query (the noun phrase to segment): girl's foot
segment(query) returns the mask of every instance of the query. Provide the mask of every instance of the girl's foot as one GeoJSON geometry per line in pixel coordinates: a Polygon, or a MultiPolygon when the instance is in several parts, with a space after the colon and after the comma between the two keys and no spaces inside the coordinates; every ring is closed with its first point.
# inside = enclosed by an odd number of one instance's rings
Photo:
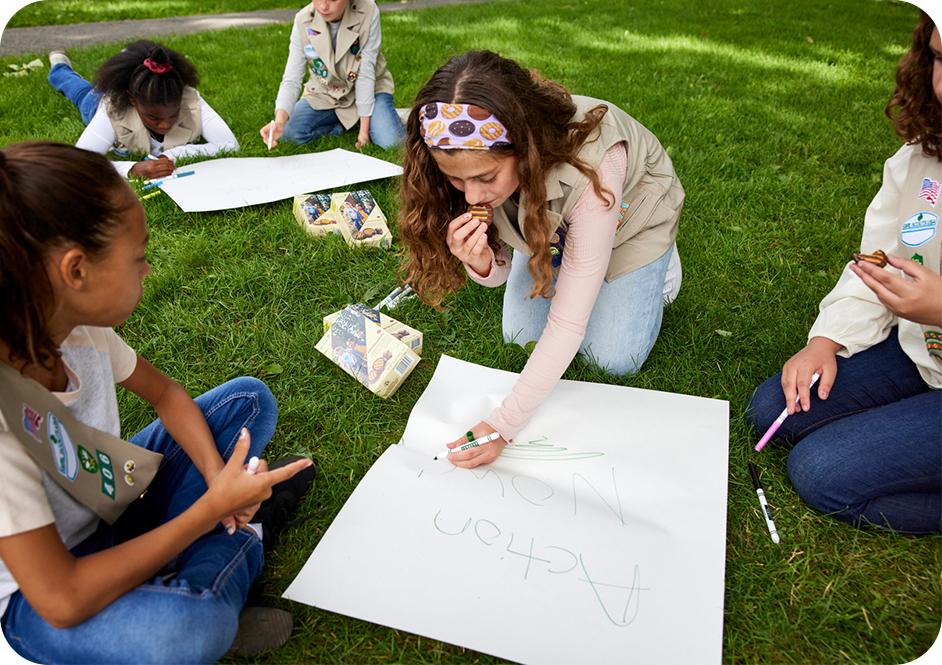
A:
{"type": "Polygon", "coordinates": [[[71,61],[64,51],[58,50],[52,50],[49,54],[50,69],[58,64],[65,64],[71,67],[72,65],[71,61]]]}

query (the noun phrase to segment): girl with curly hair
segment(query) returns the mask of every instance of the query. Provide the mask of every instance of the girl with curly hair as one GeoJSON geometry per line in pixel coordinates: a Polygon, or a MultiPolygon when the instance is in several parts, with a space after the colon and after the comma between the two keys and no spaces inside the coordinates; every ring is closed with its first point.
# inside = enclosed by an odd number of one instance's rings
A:
{"type": "Polygon", "coordinates": [[[466,276],[487,287],[504,285],[503,330],[504,340],[522,345],[537,343],[511,394],[469,432],[476,437],[498,432],[501,436],[492,444],[448,456],[457,466],[472,467],[493,461],[523,427],[578,353],[615,375],[637,373],[658,336],[664,303],[675,298],[680,285],[680,264],[674,241],[684,193],[667,153],[651,132],[612,103],[570,95],[564,88],[492,52],[478,51],[456,56],[439,69],[417,95],[407,123],[399,225],[407,250],[405,272],[413,288],[426,302],[438,306],[442,297],[461,288],[466,276]]]}
{"type": "Polygon", "coordinates": [[[208,156],[239,150],[239,144],[229,126],[196,91],[199,79],[196,69],[183,55],[154,42],[141,40],[132,43],[103,63],[97,72],[94,86],[73,70],[70,59],[61,51],[50,52],[49,83],[78,108],[86,128],[75,146],[102,154],[112,151],[120,158],[136,157],[135,161],[116,161],[115,168],[125,177],[157,178],[172,174],[176,160],[187,157],[208,156]]]}
{"type": "Polygon", "coordinates": [[[749,404],[749,418],[757,430],[764,431],[784,407],[790,415],[777,432],[778,439],[794,445],[788,457],[788,474],[799,495],[815,509],[856,526],[868,524],[914,534],[938,532],[942,521],[942,372],[942,236],[939,232],[939,204],[942,170],[942,38],[931,18],[924,12],[912,36],[912,46],[898,65],[896,89],[885,110],[905,144],[885,163],[882,186],[865,214],[861,253],[886,252],[886,268],[866,260],[850,261],[834,289],[824,298],[805,347],[786,362],[781,372],[760,385],[749,404]],[[814,373],[821,375],[815,392],[809,388],[814,373]]]}

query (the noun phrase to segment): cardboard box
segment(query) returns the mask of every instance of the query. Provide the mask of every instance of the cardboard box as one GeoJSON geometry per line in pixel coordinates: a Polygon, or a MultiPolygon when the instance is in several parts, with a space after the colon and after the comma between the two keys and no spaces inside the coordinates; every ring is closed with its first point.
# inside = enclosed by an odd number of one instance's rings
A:
{"type": "Polygon", "coordinates": [[[332,195],[331,210],[342,234],[350,246],[369,246],[388,248],[392,246],[392,237],[388,227],[386,218],[370,192],[365,190],[336,193],[332,195]]]}
{"type": "MultiPolygon", "coordinates": [[[[363,304],[354,304],[349,306],[364,314],[365,316],[402,342],[421,357],[423,348],[423,334],[419,331],[408,326],[383,313],[363,304]]],[[[323,317],[324,332],[327,332],[332,324],[339,316],[343,309],[323,317]]]]}
{"type": "MultiPolygon", "coordinates": [[[[315,348],[375,394],[383,398],[391,396],[405,380],[420,360],[419,355],[396,335],[383,328],[380,323],[385,316],[364,305],[351,305],[325,319],[325,333],[315,348]],[[328,325],[327,318],[333,318],[328,325]]],[[[408,331],[417,332],[396,322],[408,331]]],[[[419,334],[419,347],[421,350],[421,334],[419,334]]]]}
{"type": "Polygon", "coordinates": [[[292,211],[296,219],[306,231],[316,236],[328,233],[340,233],[340,227],[332,210],[332,198],[330,194],[314,193],[294,196],[292,211]]]}

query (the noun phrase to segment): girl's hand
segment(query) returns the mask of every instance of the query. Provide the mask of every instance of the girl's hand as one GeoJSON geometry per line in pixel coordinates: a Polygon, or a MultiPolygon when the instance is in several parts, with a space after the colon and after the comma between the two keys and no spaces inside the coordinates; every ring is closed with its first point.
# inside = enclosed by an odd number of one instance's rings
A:
{"type": "Polygon", "coordinates": [[[363,148],[365,146],[370,144],[369,132],[367,131],[365,132],[361,129],[358,134],[357,139],[355,143],[355,147],[359,149],[363,148]]]}
{"type": "MultiPolygon", "coordinates": [[[[229,517],[236,530],[244,527],[251,522],[253,517],[260,507],[261,503],[257,503],[232,514],[229,517]]],[[[256,473],[265,472],[269,469],[267,463],[264,459],[260,459],[256,473]]],[[[223,524],[228,526],[227,520],[223,520],[223,524]]],[[[245,464],[243,468],[247,469],[249,465],[245,464]]]]}
{"type": "Polygon", "coordinates": [[[284,134],[285,122],[276,120],[268,123],[260,129],[260,134],[263,141],[269,149],[273,148],[278,145],[278,139],[284,134]]]}
{"type": "Polygon", "coordinates": [[[818,396],[825,401],[837,375],[836,353],[843,347],[827,337],[813,337],[806,347],[790,358],[783,367],[781,381],[789,416],[799,411],[799,404],[796,404],[796,396],[800,398],[800,411],[810,410],[810,385],[812,376],[816,371],[820,376],[818,383],[818,396]]]}
{"type": "Polygon", "coordinates": [[[849,268],[872,290],[883,305],[898,317],[920,324],[942,326],[942,276],[909,259],[888,255],[888,262],[911,278],[907,279],[866,262],[852,263],[849,268]]]}
{"type": "Polygon", "coordinates": [[[486,231],[488,226],[485,222],[473,219],[470,212],[466,212],[452,220],[448,225],[446,240],[447,245],[452,254],[484,278],[488,275],[495,255],[488,244],[486,231]]]}
{"type": "MultiPolygon", "coordinates": [[[[507,443],[502,437],[463,452],[448,455],[447,459],[456,466],[464,468],[472,468],[493,462],[501,453],[507,443]]],[[[493,427],[482,421],[472,428],[471,431],[475,438],[483,437],[496,431],[493,427]]],[[[468,442],[467,437],[463,437],[446,444],[449,449],[468,442]]]]}
{"type": "Polygon", "coordinates": [[[169,176],[173,173],[175,166],[174,162],[168,157],[162,155],[155,159],[140,161],[133,165],[129,171],[129,175],[133,175],[141,178],[152,179],[169,176]]]}
{"type": "Polygon", "coordinates": [[[239,516],[248,523],[260,503],[271,495],[271,487],[291,477],[301,470],[311,465],[311,460],[303,459],[271,471],[262,471],[261,463],[258,471],[253,475],[245,472],[245,460],[249,449],[250,437],[249,431],[244,429],[236,444],[231,456],[222,471],[211,480],[207,491],[203,497],[218,520],[235,515],[238,523],[239,516]]]}

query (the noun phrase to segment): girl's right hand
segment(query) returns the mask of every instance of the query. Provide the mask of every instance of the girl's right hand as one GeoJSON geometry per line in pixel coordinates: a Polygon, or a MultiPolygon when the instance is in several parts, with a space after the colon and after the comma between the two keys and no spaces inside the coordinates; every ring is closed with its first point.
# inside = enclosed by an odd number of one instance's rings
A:
{"type": "Polygon", "coordinates": [[[161,155],[160,157],[150,160],[143,160],[133,165],[129,171],[129,175],[149,179],[159,178],[168,176],[173,173],[175,166],[174,162],[168,157],[161,155]]]}
{"type": "Polygon", "coordinates": [[[447,229],[446,244],[453,255],[484,278],[489,274],[491,265],[494,259],[494,253],[488,244],[487,235],[487,223],[473,218],[470,212],[466,212],[452,220],[448,225],[447,229]]]}
{"type": "Polygon", "coordinates": [[[273,121],[268,123],[260,129],[260,134],[263,141],[266,145],[266,147],[270,145],[273,149],[278,143],[278,139],[284,134],[285,124],[284,122],[273,121]]]}
{"type": "Polygon", "coordinates": [[[260,471],[254,474],[247,473],[244,468],[246,457],[249,451],[250,433],[244,428],[225,467],[209,483],[208,489],[203,497],[217,521],[237,513],[243,509],[260,503],[271,496],[271,486],[288,479],[303,469],[314,463],[308,459],[303,459],[271,471],[260,471]]]}
{"type": "Polygon", "coordinates": [[[818,396],[826,401],[837,374],[836,354],[843,346],[828,338],[824,337],[813,337],[804,348],[789,359],[783,366],[781,383],[789,416],[800,410],[807,412],[810,408],[810,385],[813,374],[817,372],[820,376],[818,383],[818,396]],[[796,396],[799,400],[796,404],[796,396]]]}

